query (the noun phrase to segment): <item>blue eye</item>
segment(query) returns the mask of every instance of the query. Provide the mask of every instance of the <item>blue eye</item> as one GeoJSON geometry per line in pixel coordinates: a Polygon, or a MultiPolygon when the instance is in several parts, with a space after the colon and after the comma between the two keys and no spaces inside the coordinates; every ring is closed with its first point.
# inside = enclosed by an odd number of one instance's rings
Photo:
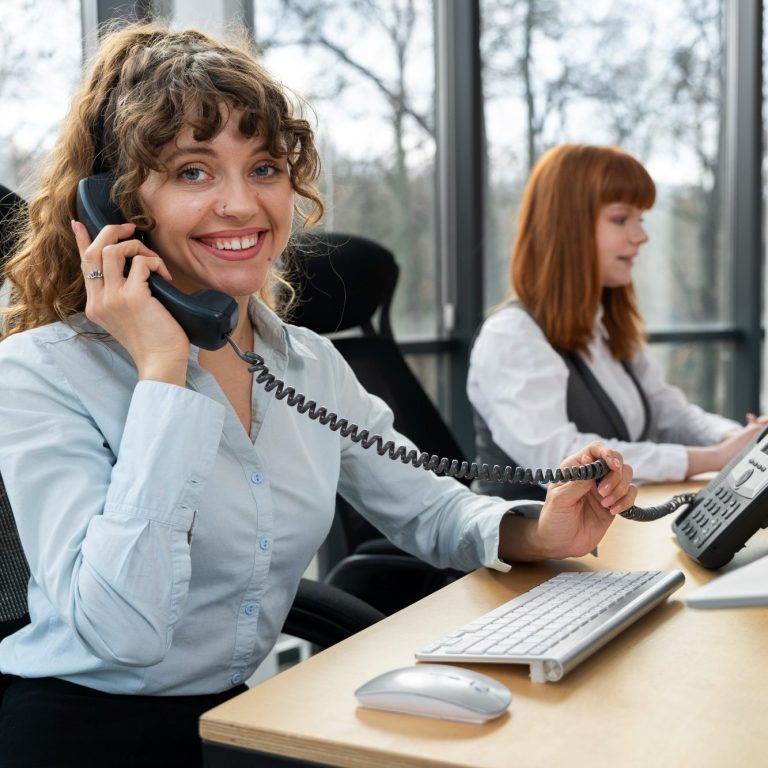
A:
{"type": "Polygon", "coordinates": [[[202,181],[207,174],[201,168],[193,167],[189,167],[181,171],[179,175],[187,181],[194,182],[202,181]]]}
{"type": "Polygon", "coordinates": [[[280,172],[280,169],[274,165],[267,163],[258,166],[254,169],[254,173],[257,177],[262,178],[267,178],[272,176],[280,172]]]}

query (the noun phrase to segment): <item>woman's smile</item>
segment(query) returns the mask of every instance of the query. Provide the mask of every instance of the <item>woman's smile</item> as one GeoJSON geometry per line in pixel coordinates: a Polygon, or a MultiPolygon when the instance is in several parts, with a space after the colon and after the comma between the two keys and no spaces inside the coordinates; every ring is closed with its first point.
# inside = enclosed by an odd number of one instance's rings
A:
{"type": "Polygon", "coordinates": [[[243,261],[253,258],[258,255],[265,241],[267,230],[251,228],[246,230],[216,232],[192,238],[196,242],[203,246],[209,253],[218,258],[228,261],[243,261]]]}

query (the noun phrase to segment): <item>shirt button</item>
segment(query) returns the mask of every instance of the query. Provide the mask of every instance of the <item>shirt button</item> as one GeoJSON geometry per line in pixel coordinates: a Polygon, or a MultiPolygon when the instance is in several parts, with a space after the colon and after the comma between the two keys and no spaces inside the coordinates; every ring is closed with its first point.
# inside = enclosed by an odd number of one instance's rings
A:
{"type": "Polygon", "coordinates": [[[242,679],[242,674],[238,673],[236,673],[231,676],[231,682],[236,685],[241,683],[243,678],[242,679]]]}
{"type": "Polygon", "coordinates": [[[250,603],[245,606],[244,610],[247,615],[252,615],[256,613],[257,609],[257,608],[256,604],[252,603],[250,603]]]}
{"type": "Polygon", "coordinates": [[[262,473],[260,472],[253,472],[251,476],[251,479],[254,484],[260,485],[263,481],[264,477],[262,473]]]}
{"type": "Polygon", "coordinates": [[[271,540],[271,539],[265,537],[265,538],[260,539],[259,543],[259,547],[264,551],[268,550],[271,546],[272,541],[271,540]]]}

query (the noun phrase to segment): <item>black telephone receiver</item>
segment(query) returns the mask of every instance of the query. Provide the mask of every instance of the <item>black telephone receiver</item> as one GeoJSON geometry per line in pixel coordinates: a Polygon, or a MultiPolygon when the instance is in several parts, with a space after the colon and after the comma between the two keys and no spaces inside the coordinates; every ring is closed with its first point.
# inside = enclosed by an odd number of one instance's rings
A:
{"type": "MultiPolygon", "coordinates": [[[[191,343],[205,350],[216,350],[227,344],[227,335],[233,331],[238,321],[238,304],[232,297],[220,291],[209,289],[201,290],[189,295],[178,290],[153,272],[148,279],[151,294],[158,299],[184,330],[191,343]]],[[[83,178],[78,184],[76,206],[78,220],[84,224],[93,240],[105,225],[125,223],[125,218],[111,196],[113,177],[109,172],[83,178]]],[[[140,232],[134,236],[144,241],[140,232]]]]}
{"type": "Polygon", "coordinates": [[[672,527],[683,550],[706,568],[719,568],[728,563],[739,549],[761,528],[768,527],[768,427],[739,454],[730,461],[710,483],[695,495],[691,503],[675,520],[672,527]]]}

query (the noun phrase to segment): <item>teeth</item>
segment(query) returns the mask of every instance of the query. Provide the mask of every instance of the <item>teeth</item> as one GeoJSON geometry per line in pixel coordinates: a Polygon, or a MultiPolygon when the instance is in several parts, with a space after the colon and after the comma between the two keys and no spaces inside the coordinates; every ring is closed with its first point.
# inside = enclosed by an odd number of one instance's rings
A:
{"type": "Polygon", "coordinates": [[[213,244],[216,249],[221,250],[241,250],[253,247],[257,241],[257,236],[249,236],[242,238],[236,238],[225,240],[216,240],[213,244]]]}

